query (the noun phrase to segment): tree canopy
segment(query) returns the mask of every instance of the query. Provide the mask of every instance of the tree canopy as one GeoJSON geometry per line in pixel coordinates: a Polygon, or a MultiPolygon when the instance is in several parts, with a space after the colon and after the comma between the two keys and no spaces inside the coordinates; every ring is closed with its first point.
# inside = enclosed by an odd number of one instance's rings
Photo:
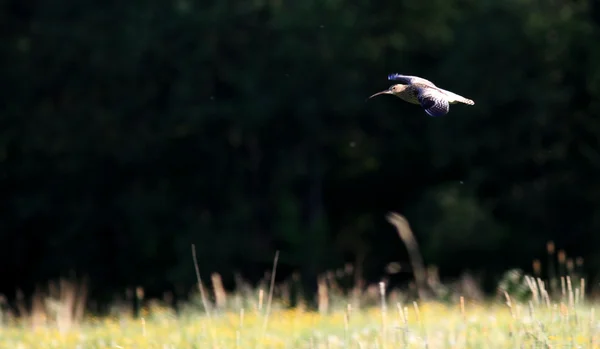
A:
{"type": "Polygon", "coordinates": [[[515,265],[528,266],[550,240],[584,258],[591,273],[598,272],[600,251],[600,152],[600,6],[598,1],[538,1],[410,0],[379,2],[363,0],[148,1],[108,2],[66,0],[60,3],[8,0],[0,9],[5,29],[1,45],[2,108],[0,134],[0,225],[2,277],[0,291],[9,292],[72,270],[88,276],[104,293],[137,283],[157,292],[173,284],[194,282],[189,247],[195,242],[202,272],[218,271],[233,279],[233,270],[255,278],[261,276],[278,248],[282,267],[311,275],[351,262],[363,264],[366,278],[376,278],[388,262],[407,259],[404,249],[384,215],[392,209],[403,213],[410,221],[421,244],[425,260],[449,275],[467,267],[495,273],[515,265]],[[366,97],[391,85],[386,76],[393,72],[420,76],[476,102],[474,106],[455,105],[444,118],[428,118],[421,108],[387,95],[366,101],[366,97]]]}

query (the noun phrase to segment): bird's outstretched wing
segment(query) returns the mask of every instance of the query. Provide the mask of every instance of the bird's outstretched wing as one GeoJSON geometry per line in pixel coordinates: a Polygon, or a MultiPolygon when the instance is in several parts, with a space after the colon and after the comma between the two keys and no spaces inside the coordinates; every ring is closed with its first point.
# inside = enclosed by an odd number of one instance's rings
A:
{"type": "Polygon", "coordinates": [[[428,115],[435,117],[446,115],[449,111],[449,103],[443,94],[433,89],[426,89],[420,89],[417,97],[421,105],[425,110],[428,115]]]}
{"type": "Polygon", "coordinates": [[[416,84],[416,83],[425,85],[429,85],[435,87],[435,85],[430,81],[416,76],[404,75],[396,73],[393,73],[388,75],[388,80],[397,81],[398,81],[403,84],[416,84]]]}

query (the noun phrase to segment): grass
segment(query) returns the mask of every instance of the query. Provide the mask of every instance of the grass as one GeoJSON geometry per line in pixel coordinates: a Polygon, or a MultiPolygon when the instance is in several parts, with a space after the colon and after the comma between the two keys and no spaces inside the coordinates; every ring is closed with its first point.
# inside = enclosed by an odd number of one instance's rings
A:
{"type": "Polygon", "coordinates": [[[257,313],[245,314],[225,313],[214,316],[211,321],[201,315],[184,318],[176,318],[167,314],[149,314],[150,320],[116,319],[90,320],[66,332],[50,327],[41,327],[36,329],[13,327],[3,328],[0,340],[0,347],[5,348],[235,348],[509,348],[535,347],[544,348],[573,347],[599,347],[598,324],[593,317],[593,311],[588,306],[569,309],[558,307],[534,309],[532,313],[525,306],[513,316],[505,306],[467,305],[464,313],[457,307],[438,304],[425,304],[416,308],[410,306],[385,313],[377,308],[354,312],[348,317],[346,312],[336,312],[326,315],[298,310],[276,311],[271,314],[269,327],[266,336],[262,338],[261,333],[263,316],[257,313]],[[214,329],[215,339],[211,339],[211,329],[214,329]]]}
{"type": "Polygon", "coordinates": [[[63,280],[57,285],[50,285],[47,294],[38,293],[27,308],[21,299],[16,306],[20,316],[12,316],[0,294],[0,348],[30,349],[47,348],[129,348],[284,349],[300,348],[313,349],[355,348],[359,349],[428,348],[600,348],[600,324],[595,317],[595,303],[585,295],[585,279],[581,273],[583,259],[570,260],[562,250],[557,254],[558,268],[554,268],[555,249],[553,242],[548,242],[548,280],[541,279],[541,261],[533,260],[533,278],[517,270],[508,271],[498,286],[500,297],[492,300],[482,301],[470,278],[452,286],[440,284],[435,268],[426,271],[418,251],[418,245],[405,218],[390,214],[389,218],[409,251],[416,283],[403,292],[389,289],[384,282],[366,287],[356,284],[350,288],[340,286],[338,279],[351,278],[352,267],[318,278],[318,311],[306,311],[302,304],[293,309],[289,307],[293,283],[274,284],[278,254],[276,254],[269,283],[255,291],[241,281],[235,294],[226,294],[219,274],[211,274],[212,294],[203,286],[192,245],[198,288],[192,302],[183,306],[179,313],[155,300],[144,302],[143,288],[130,293],[129,305],[118,308],[107,318],[86,317],[83,312],[87,288],[63,280]],[[137,317],[132,315],[130,303],[144,304],[137,317]],[[413,299],[434,299],[441,300],[417,302],[413,299]]]}
{"type": "Polygon", "coordinates": [[[250,302],[253,306],[247,309],[212,311],[209,318],[203,311],[189,309],[177,315],[170,308],[153,304],[143,309],[138,319],[126,315],[106,318],[86,318],[68,328],[62,328],[47,318],[34,327],[31,322],[13,322],[0,328],[0,348],[30,349],[45,348],[243,348],[487,348],[600,348],[600,323],[595,319],[593,306],[582,302],[578,303],[568,296],[556,303],[543,301],[543,295],[519,304],[509,296],[503,301],[483,303],[460,300],[457,304],[430,302],[420,303],[414,302],[400,303],[384,299],[380,305],[361,309],[349,307],[337,307],[324,313],[306,311],[301,308],[287,309],[276,301],[270,314],[264,305],[250,302]]]}

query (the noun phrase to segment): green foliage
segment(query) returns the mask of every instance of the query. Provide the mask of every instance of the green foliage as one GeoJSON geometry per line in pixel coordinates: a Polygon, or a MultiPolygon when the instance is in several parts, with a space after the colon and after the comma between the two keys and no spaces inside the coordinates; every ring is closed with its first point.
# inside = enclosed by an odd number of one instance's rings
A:
{"type": "Polygon", "coordinates": [[[490,210],[484,207],[462,182],[433,188],[423,196],[423,203],[417,204],[419,211],[414,218],[418,225],[419,231],[425,232],[424,237],[428,243],[424,252],[426,260],[442,266],[452,265],[453,261],[460,260],[464,267],[475,267],[486,262],[493,254],[503,250],[508,233],[494,218],[490,210]],[[461,255],[470,250],[472,255],[479,257],[463,262],[461,255]]]}
{"type": "MultiPolygon", "coordinates": [[[[530,287],[527,283],[525,279],[526,276],[521,269],[513,269],[505,272],[500,281],[498,286],[498,290],[504,293],[505,292],[510,298],[515,299],[520,302],[524,302],[529,301],[532,297],[532,292],[530,287]]],[[[503,294],[502,297],[506,297],[503,294]]]]}

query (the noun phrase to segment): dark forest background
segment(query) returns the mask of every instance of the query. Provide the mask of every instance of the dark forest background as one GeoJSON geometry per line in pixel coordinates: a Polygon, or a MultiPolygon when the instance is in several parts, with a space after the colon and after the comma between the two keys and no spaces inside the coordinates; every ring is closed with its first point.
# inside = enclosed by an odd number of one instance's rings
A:
{"type": "Polygon", "coordinates": [[[401,212],[410,221],[427,264],[437,264],[443,277],[454,277],[467,268],[493,279],[511,267],[530,268],[532,259],[544,256],[547,241],[585,260],[586,273],[594,278],[600,267],[600,2],[592,0],[400,0],[396,1],[342,0],[63,1],[7,0],[0,7],[1,36],[0,155],[0,291],[12,296],[18,287],[30,292],[35,285],[72,272],[89,277],[93,297],[100,297],[141,284],[150,295],[181,284],[190,286],[195,280],[189,245],[196,244],[201,272],[219,272],[230,287],[236,271],[255,281],[270,267],[276,250],[280,250],[280,276],[296,271],[309,279],[326,270],[350,263],[361,266],[365,279],[377,280],[389,262],[407,263],[406,250],[384,215],[390,211],[401,212]],[[439,86],[474,100],[475,106],[453,105],[448,116],[429,118],[421,108],[387,95],[366,101],[366,97],[391,85],[386,76],[395,72],[428,78],[439,86]]]}

